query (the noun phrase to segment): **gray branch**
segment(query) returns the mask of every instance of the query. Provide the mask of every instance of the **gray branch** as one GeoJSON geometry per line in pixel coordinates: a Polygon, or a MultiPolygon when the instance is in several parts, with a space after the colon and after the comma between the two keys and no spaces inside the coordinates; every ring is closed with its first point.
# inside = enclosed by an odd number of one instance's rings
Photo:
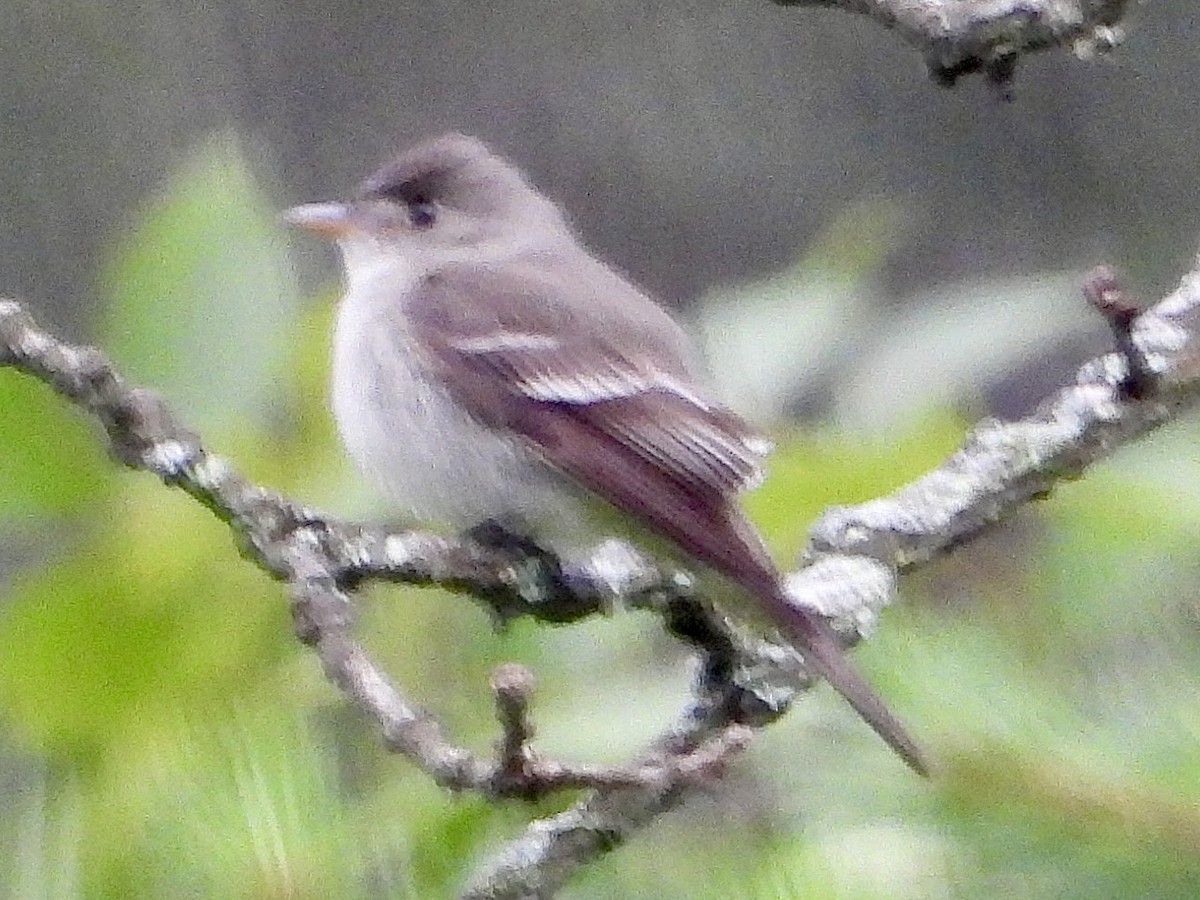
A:
{"type": "Polygon", "coordinates": [[[113,455],[128,466],[156,474],[164,483],[181,488],[227,522],[237,535],[245,556],[288,585],[297,636],[316,651],[330,680],[377,721],[388,749],[407,755],[445,787],[502,796],[534,797],[565,788],[658,784],[691,767],[689,747],[669,758],[625,768],[564,764],[524,752],[528,725],[513,711],[514,695],[501,672],[493,682],[503,734],[497,759],[484,759],[450,742],[437,722],[403,695],[350,635],[353,610],[348,591],[370,577],[416,584],[438,584],[478,596],[500,621],[525,613],[552,622],[587,616],[610,606],[615,588],[645,605],[684,597],[677,579],[630,552],[621,572],[590,580],[585,572],[573,577],[569,586],[542,559],[482,547],[470,541],[417,532],[394,533],[339,521],[246,480],[226,459],[205,450],[197,436],[180,424],[156,393],[128,384],[97,349],[65,344],[39,328],[16,302],[0,300],[0,363],[39,378],[99,420],[107,430],[113,455]],[[523,750],[523,766],[514,770],[511,747],[523,750]]]}
{"type": "MultiPolygon", "coordinates": [[[[316,650],[330,679],[377,721],[388,747],[405,754],[445,786],[501,796],[533,796],[564,787],[588,787],[591,794],[559,815],[536,821],[482,866],[465,890],[469,898],[549,897],[581,866],[608,852],[712,779],[749,738],[751,729],[777,718],[808,680],[799,657],[787,648],[742,635],[689,591],[686,575],[658,569],[631,549],[615,542],[601,546],[581,571],[559,572],[554,561],[420,532],[393,533],[340,522],[245,480],[226,460],[207,452],[152,393],[126,384],[97,350],[66,345],[37,328],[16,302],[0,302],[0,361],[41,379],[104,423],[116,458],[189,492],[233,528],[247,557],[289,585],[298,636],[316,650]],[[481,599],[500,621],[521,614],[557,622],[592,614],[617,602],[655,608],[671,632],[695,646],[701,662],[692,701],[674,726],[637,759],[622,767],[573,766],[543,759],[529,746],[531,675],[516,668],[498,670],[492,686],[503,731],[493,760],[453,745],[436,722],[409,702],[352,638],[350,590],[369,577],[448,586],[481,599]]],[[[1095,299],[1113,292],[1090,283],[1089,295],[1114,327],[1124,352],[1107,354],[1082,366],[1074,384],[1049,397],[1032,416],[1013,422],[984,421],[945,463],[892,494],[854,507],[830,509],[816,522],[789,586],[795,601],[829,615],[849,643],[861,636],[895,594],[895,575],[957,544],[1123,445],[1169,420],[1200,397],[1200,272],[1199,268],[1185,276],[1176,291],[1140,316],[1110,309],[1095,299]]]]}
{"type": "MultiPolygon", "coordinates": [[[[863,555],[908,569],[965,540],[1026,501],[1048,494],[1058,482],[1078,477],[1087,466],[1175,417],[1200,397],[1200,268],[1188,273],[1174,292],[1152,308],[1134,317],[1122,309],[1099,309],[1126,336],[1127,353],[1110,353],[1085,363],[1078,372],[1074,384],[1045,399],[1029,417],[1007,423],[989,418],[970,431],[962,447],[940,466],[892,494],[857,506],[826,510],[810,532],[806,557],[813,559],[829,553],[863,555]]],[[[1098,280],[1112,277],[1106,270],[1096,270],[1084,288],[1090,299],[1098,280]]]]}
{"type": "MultiPolygon", "coordinates": [[[[1031,416],[1011,422],[983,421],[968,435],[962,447],[940,466],[891,494],[856,506],[829,509],[813,526],[798,570],[788,578],[795,600],[860,629],[871,623],[893,595],[895,571],[910,569],[961,543],[1032,499],[1046,496],[1058,483],[1079,477],[1086,466],[1168,421],[1200,399],[1200,260],[1171,295],[1123,325],[1134,360],[1115,352],[1089,361],[1078,371],[1075,382],[1046,399],[1031,416]],[[1131,390],[1131,376],[1153,374],[1154,391],[1131,390]]],[[[556,817],[531,823],[522,837],[506,846],[478,872],[465,895],[474,899],[549,897],[582,861],[601,854],[685,798],[686,788],[660,794],[646,789],[602,791],[556,817]]],[[[680,735],[711,730],[711,706],[680,726],[680,735]]],[[[1100,272],[1084,288],[1091,295],[1100,272]]],[[[1112,322],[1110,310],[1099,309],[1112,322]]]]}
{"type": "Polygon", "coordinates": [[[909,43],[921,51],[932,76],[942,84],[951,85],[962,75],[982,71],[992,82],[1005,85],[1011,78],[1018,58],[1031,52],[1063,47],[1083,58],[1113,49],[1124,37],[1120,22],[1131,0],[772,0],[782,6],[826,6],[868,16],[897,31],[909,43]]]}

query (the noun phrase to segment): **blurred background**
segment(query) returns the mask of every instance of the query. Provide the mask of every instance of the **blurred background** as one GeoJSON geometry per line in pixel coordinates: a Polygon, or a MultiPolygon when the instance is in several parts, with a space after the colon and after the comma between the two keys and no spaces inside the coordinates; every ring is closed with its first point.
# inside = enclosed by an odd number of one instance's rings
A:
{"type": "MultiPolygon", "coordinates": [[[[164,392],[180,415],[250,476],[341,515],[383,516],[338,449],[325,407],[326,343],[338,275],[333,250],[279,229],[278,209],[346,193],[391,151],[447,128],[477,134],[504,152],[563,204],[590,245],[680,312],[698,336],[724,395],[778,438],[771,479],[748,502],[782,560],[795,553],[818,510],[884,493],[941,460],[978,416],[1021,414],[1108,342],[1105,327],[1080,301],[1080,276],[1099,261],[1115,265],[1138,297],[1157,299],[1191,266],[1200,237],[1200,74],[1192,4],[1166,0],[1134,8],[1127,41],[1111,57],[1087,62],[1049,53],[1022,62],[1009,103],[977,78],[948,91],[929,82],[916,52],[867,19],[755,2],[410,3],[214,2],[196,4],[7,0],[0,37],[0,287],[64,337],[100,343],[129,375],[164,392]]],[[[825,688],[760,737],[723,782],[575,879],[571,897],[1196,897],[1200,891],[1199,427],[1183,420],[903,583],[904,598],[855,657],[941,764],[937,780],[919,783],[825,688]]],[[[449,896],[488,851],[570,797],[531,807],[445,795],[404,760],[390,756],[292,638],[283,590],[238,557],[229,533],[188,499],[107,460],[96,428],[34,382],[0,370],[0,890],[7,897],[449,896]]],[[[499,635],[466,597],[387,587],[364,596],[359,632],[400,681],[470,746],[484,751],[495,736],[486,678],[499,661],[520,659],[537,673],[538,748],[570,759],[625,760],[664,727],[685,703],[690,660],[644,616],[625,614],[564,629],[518,623],[499,635]]]]}

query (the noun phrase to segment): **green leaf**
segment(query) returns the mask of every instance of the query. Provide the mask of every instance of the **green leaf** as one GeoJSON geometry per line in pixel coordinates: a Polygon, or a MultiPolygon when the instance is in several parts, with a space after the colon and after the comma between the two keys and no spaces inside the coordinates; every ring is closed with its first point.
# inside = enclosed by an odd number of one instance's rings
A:
{"type": "Polygon", "coordinates": [[[786,417],[789,405],[822,378],[824,371],[855,350],[878,302],[875,274],[898,239],[903,224],[899,208],[883,200],[866,200],[850,207],[829,223],[795,263],[766,277],[734,286],[723,286],[703,296],[696,313],[696,330],[706,359],[711,362],[717,393],[756,422],[774,422],[786,417]]]}
{"type": "Polygon", "coordinates": [[[125,480],[75,553],[17,580],[0,611],[0,643],[8,649],[0,657],[0,710],[12,732],[22,736],[28,745],[74,761],[86,770],[130,748],[181,707],[235,698],[253,687],[254,677],[294,651],[277,589],[259,571],[236,556],[226,526],[185,496],[146,478],[125,480]]]}
{"type": "Polygon", "coordinates": [[[244,414],[260,412],[275,389],[269,376],[275,374],[293,321],[296,293],[290,274],[284,238],[273,211],[256,184],[239,143],[231,134],[219,134],[202,144],[183,163],[114,254],[105,274],[104,287],[108,300],[101,339],[126,374],[163,392],[178,406],[185,419],[197,425],[227,424],[244,414]]]}
{"type": "Polygon", "coordinates": [[[931,414],[917,420],[906,432],[871,438],[830,430],[813,430],[777,436],[775,451],[767,461],[768,477],[762,486],[746,497],[746,506],[772,546],[781,552],[795,553],[802,545],[813,519],[827,506],[858,503],[888,493],[938,464],[962,442],[966,426],[960,418],[946,414],[931,414]]]}
{"type": "Polygon", "coordinates": [[[40,514],[62,514],[75,510],[82,501],[99,494],[108,481],[107,473],[114,465],[104,457],[101,435],[45,385],[12,370],[2,370],[0,377],[0,521],[21,519],[40,514]]]}

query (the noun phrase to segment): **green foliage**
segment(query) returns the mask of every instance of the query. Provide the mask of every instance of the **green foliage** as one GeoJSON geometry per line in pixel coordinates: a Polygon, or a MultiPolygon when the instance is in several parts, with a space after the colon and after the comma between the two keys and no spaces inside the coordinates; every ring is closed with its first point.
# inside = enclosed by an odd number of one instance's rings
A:
{"type": "Polygon", "coordinates": [[[928,415],[921,418],[905,433],[882,436],[853,435],[827,428],[776,437],[776,449],[769,459],[767,481],[746,498],[746,507],[778,553],[794,553],[802,545],[807,529],[815,517],[827,506],[852,504],[885,494],[942,461],[961,442],[965,424],[959,415],[928,415]]]}
{"type": "MultiPolygon", "coordinates": [[[[1200,894],[1200,756],[1196,755],[1200,659],[1194,536],[1200,525],[1200,467],[1191,464],[1197,427],[1184,424],[1019,514],[1012,523],[903,582],[906,604],[885,613],[880,629],[855,658],[940,764],[933,782],[916,780],[830,692],[819,690],[761,736],[718,786],[578,877],[568,897],[1188,897],[1200,894]]],[[[0,736],[6,756],[0,784],[0,892],[19,897],[449,896],[488,849],[574,798],[560,797],[533,808],[449,796],[403,760],[387,755],[371,727],[322,679],[315,660],[291,638],[284,591],[239,557],[229,532],[187,497],[106,461],[100,432],[33,381],[0,371],[0,521],[6,544],[45,551],[42,565],[27,564],[0,602],[0,736]]],[[[208,441],[250,476],[343,514],[370,510],[370,501],[336,448],[325,403],[330,301],[298,306],[275,225],[235,141],[221,136],[191,154],[115,250],[106,274],[105,344],[134,378],[162,389],[208,441]]],[[[496,735],[486,678],[499,660],[521,659],[537,674],[538,749],[572,759],[623,760],[641,746],[686,703],[688,657],[644,616],[624,615],[563,629],[517,623],[500,636],[464,597],[380,586],[361,599],[359,631],[396,678],[471,747],[484,752],[496,735]]],[[[795,552],[819,510],[884,494],[939,461],[961,441],[963,418],[936,410],[881,437],[828,428],[780,436],[769,479],[747,502],[782,561],[795,552]]],[[[875,267],[893,223],[856,252],[838,254],[838,245],[864,234],[862,216],[850,216],[805,263],[849,290],[875,267]]]]}
{"type": "Polygon", "coordinates": [[[186,496],[167,493],[157,484],[129,481],[69,556],[18,581],[0,623],[0,643],[15,650],[0,657],[0,684],[4,685],[2,705],[14,716],[25,736],[39,747],[90,769],[103,764],[106,753],[122,752],[126,742],[140,740],[181,704],[201,707],[234,695],[273,666],[288,646],[286,613],[270,596],[276,592],[261,573],[236,558],[228,530],[186,496]]]}
{"type": "Polygon", "coordinates": [[[4,474],[0,479],[0,530],[39,514],[63,514],[77,511],[82,503],[104,491],[111,477],[111,463],[107,460],[90,424],[56,398],[49,388],[10,369],[2,369],[0,375],[0,454],[4,474]]]}
{"type": "Polygon", "coordinates": [[[221,133],[199,147],[184,161],[143,215],[135,230],[119,244],[102,281],[107,299],[100,340],[126,374],[165,393],[196,426],[227,425],[231,416],[261,414],[274,392],[272,365],[289,341],[295,296],[280,230],[270,205],[261,194],[236,138],[221,133]]]}

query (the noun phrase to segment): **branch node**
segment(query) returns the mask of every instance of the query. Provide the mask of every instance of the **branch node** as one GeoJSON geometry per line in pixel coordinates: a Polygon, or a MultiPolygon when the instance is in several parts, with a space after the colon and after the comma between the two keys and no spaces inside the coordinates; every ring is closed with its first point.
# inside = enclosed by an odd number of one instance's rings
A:
{"type": "Polygon", "coordinates": [[[712,781],[721,777],[732,757],[748,747],[753,737],[753,728],[747,725],[735,723],[726,727],[723,731],[688,755],[679,760],[675,767],[675,771],[679,778],[694,785],[712,781]]]}
{"type": "Polygon", "coordinates": [[[1133,336],[1133,326],[1141,311],[1128,296],[1113,268],[1101,265],[1092,270],[1084,281],[1083,292],[1086,299],[1105,319],[1113,335],[1115,346],[1126,364],[1126,374],[1117,387],[1122,399],[1141,400],[1151,396],[1157,388],[1158,378],[1144,352],[1133,336]]]}
{"type": "Polygon", "coordinates": [[[1117,48],[1125,39],[1125,29],[1118,25],[1112,25],[1098,24],[1089,32],[1076,41],[1072,49],[1077,58],[1084,61],[1091,60],[1097,56],[1111,52],[1117,48]]]}
{"type": "Polygon", "coordinates": [[[303,578],[293,582],[290,605],[293,621],[293,629],[297,639],[308,646],[316,646],[325,634],[340,633],[348,629],[352,621],[351,606],[344,594],[335,586],[331,577],[319,578],[303,578]]]}
{"type": "Polygon", "coordinates": [[[528,714],[528,704],[534,685],[534,677],[531,671],[521,664],[508,662],[498,666],[491,678],[491,686],[502,731],[501,737],[497,744],[498,758],[497,777],[499,784],[508,785],[526,784],[529,776],[529,763],[533,755],[528,745],[535,731],[528,714]]]}

